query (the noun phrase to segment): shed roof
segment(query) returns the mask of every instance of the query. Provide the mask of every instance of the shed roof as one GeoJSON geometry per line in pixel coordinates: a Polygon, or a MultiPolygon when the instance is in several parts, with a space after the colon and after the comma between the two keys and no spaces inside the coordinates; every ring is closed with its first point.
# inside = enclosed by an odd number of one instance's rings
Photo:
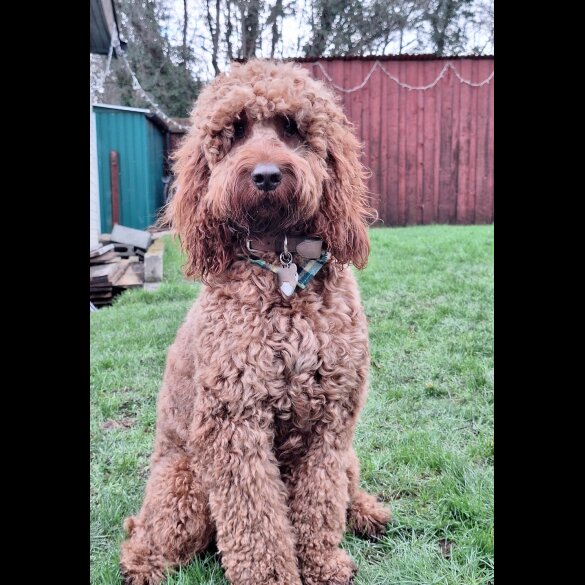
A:
{"type": "Polygon", "coordinates": [[[112,0],[90,0],[90,53],[107,55],[111,44],[112,30],[115,30],[115,34],[119,35],[116,11],[112,0]]]}
{"type": "Polygon", "coordinates": [[[94,103],[93,106],[95,108],[100,108],[116,110],[130,111],[135,112],[147,114],[151,113],[149,109],[138,108],[122,106],[118,105],[108,104],[94,103]]]}
{"type": "MultiPolygon", "coordinates": [[[[329,61],[371,61],[375,60],[382,61],[408,61],[412,60],[416,61],[425,60],[460,60],[464,59],[479,60],[494,59],[494,55],[468,55],[446,56],[439,56],[435,54],[401,54],[397,55],[368,55],[360,56],[360,55],[317,57],[292,57],[275,60],[282,61],[291,61],[301,63],[310,63],[318,61],[326,62],[329,61]]],[[[247,58],[234,58],[233,61],[243,63],[247,61],[247,58]]]]}

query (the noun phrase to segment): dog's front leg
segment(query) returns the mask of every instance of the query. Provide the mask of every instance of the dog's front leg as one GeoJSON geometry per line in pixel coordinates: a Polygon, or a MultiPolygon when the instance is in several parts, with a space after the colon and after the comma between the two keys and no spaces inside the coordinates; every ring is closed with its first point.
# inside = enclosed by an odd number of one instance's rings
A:
{"type": "Polygon", "coordinates": [[[346,461],[347,440],[343,440],[341,433],[323,426],[314,436],[309,451],[292,473],[290,492],[290,504],[291,518],[297,538],[298,554],[301,573],[304,585],[349,585],[356,571],[356,566],[348,555],[339,546],[345,530],[347,508],[349,500],[346,461]]]}
{"type": "Polygon", "coordinates": [[[209,414],[194,436],[195,446],[203,446],[207,461],[207,480],[209,484],[211,514],[217,528],[217,543],[227,577],[233,585],[301,585],[297,564],[297,558],[292,528],[287,516],[286,493],[272,449],[271,415],[255,408],[254,413],[234,415],[229,414],[225,405],[221,405],[209,414]]]}

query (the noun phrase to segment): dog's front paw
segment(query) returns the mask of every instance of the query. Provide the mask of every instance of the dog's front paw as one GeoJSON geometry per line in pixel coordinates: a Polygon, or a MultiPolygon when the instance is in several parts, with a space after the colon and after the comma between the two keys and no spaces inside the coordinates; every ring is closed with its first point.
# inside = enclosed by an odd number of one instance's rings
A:
{"type": "Polygon", "coordinates": [[[305,558],[302,562],[302,574],[304,585],[351,585],[354,577],[357,571],[357,567],[347,553],[341,549],[334,549],[336,550],[318,553],[314,553],[310,558],[305,558]]]}

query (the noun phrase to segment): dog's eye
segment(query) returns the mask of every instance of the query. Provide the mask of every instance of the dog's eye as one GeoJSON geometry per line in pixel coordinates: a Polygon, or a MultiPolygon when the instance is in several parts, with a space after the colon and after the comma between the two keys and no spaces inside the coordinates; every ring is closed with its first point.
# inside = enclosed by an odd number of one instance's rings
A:
{"type": "Polygon", "coordinates": [[[236,120],[234,123],[234,137],[235,139],[239,139],[243,137],[245,133],[245,125],[243,121],[241,120],[236,120]]]}
{"type": "Polygon", "coordinates": [[[284,124],[284,131],[285,135],[289,137],[293,136],[298,135],[298,128],[296,122],[292,119],[286,118],[284,124]]]}

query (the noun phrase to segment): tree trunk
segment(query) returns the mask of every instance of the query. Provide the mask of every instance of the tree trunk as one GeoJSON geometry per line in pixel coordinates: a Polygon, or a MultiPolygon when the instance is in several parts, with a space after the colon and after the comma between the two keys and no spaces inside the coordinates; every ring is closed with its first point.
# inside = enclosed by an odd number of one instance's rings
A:
{"type": "Polygon", "coordinates": [[[256,47],[259,32],[260,0],[245,0],[241,2],[242,18],[241,31],[242,57],[249,59],[255,57],[256,47]]]}
{"type": "Polygon", "coordinates": [[[272,32],[271,43],[271,58],[274,58],[275,50],[278,43],[281,37],[281,34],[278,27],[278,17],[284,17],[283,4],[282,0],[277,0],[273,8],[270,16],[269,21],[272,20],[272,27],[271,34],[272,32]]]}
{"type": "Polygon", "coordinates": [[[231,40],[231,36],[233,31],[233,28],[231,20],[231,0],[226,0],[227,13],[226,17],[227,21],[226,28],[226,33],[227,53],[229,61],[233,61],[233,49],[231,40]]]}
{"type": "Polygon", "coordinates": [[[187,66],[189,55],[188,57],[187,37],[188,19],[188,15],[187,0],[183,0],[184,13],[183,34],[182,54],[183,60],[183,67],[187,70],[187,66]]]}
{"type": "Polygon", "coordinates": [[[211,14],[210,0],[206,0],[207,10],[207,16],[208,26],[212,41],[212,63],[216,77],[221,72],[218,64],[219,42],[219,30],[220,8],[220,4],[221,0],[216,0],[215,23],[211,14]]]}

